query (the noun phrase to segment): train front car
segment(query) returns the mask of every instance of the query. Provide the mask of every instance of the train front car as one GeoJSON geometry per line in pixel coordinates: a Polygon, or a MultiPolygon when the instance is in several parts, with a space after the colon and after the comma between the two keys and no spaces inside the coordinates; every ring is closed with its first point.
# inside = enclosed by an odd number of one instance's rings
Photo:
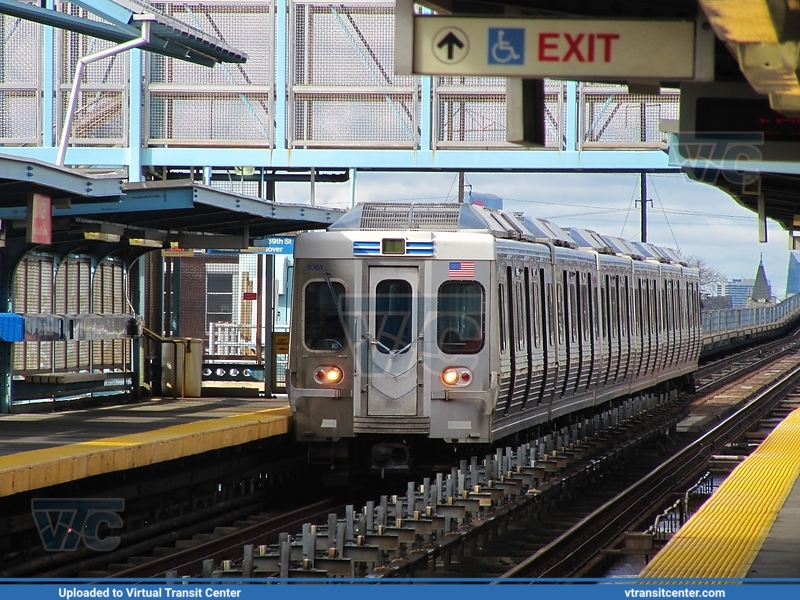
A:
{"type": "Polygon", "coordinates": [[[487,443],[491,441],[491,413],[498,397],[495,319],[488,319],[497,287],[493,236],[475,208],[467,205],[406,205],[369,203],[351,210],[327,231],[302,234],[296,239],[294,294],[288,388],[298,441],[309,442],[309,462],[391,471],[406,470],[413,464],[434,456],[433,449],[443,443],[487,443]]]}

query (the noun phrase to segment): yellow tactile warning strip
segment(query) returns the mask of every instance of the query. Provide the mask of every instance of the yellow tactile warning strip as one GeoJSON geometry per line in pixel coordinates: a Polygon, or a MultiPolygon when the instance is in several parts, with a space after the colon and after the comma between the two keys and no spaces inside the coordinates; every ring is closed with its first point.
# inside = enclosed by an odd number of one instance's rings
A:
{"type": "Polygon", "coordinates": [[[24,452],[0,457],[0,497],[51,486],[92,476],[144,466],[288,433],[292,417],[289,407],[280,407],[245,414],[172,426],[147,432],[89,441],[70,445],[24,452]]]}
{"type": "Polygon", "coordinates": [[[800,472],[800,445],[797,441],[800,434],[800,409],[792,412],[743,463],[738,466],[712,496],[655,557],[639,576],[650,578],[742,578],[746,576],[800,472]]]}

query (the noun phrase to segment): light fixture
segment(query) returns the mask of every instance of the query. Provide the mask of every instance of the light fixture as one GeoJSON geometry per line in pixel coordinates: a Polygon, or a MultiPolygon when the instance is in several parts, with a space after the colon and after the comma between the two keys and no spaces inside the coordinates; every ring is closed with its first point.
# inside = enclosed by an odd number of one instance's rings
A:
{"type": "Polygon", "coordinates": [[[441,379],[445,385],[453,387],[463,387],[469,385],[471,382],[473,377],[471,371],[465,367],[448,367],[442,372],[441,379]]]}
{"type": "Polygon", "coordinates": [[[319,366],[314,373],[314,378],[317,383],[322,384],[336,384],[341,382],[343,378],[343,372],[338,366],[319,366]]]}
{"type": "Polygon", "coordinates": [[[134,246],[146,247],[155,248],[162,248],[163,244],[160,240],[156,240],[144,238],[128,238],[129,245],[134,246]]]}
{"type": "Polygon", "coordinates": [[[95,241],[112,242],[119,242],[121,238],[121,235],[112,233],[106,233],[98,231],[83,231],[84,239],[89,240],[95,241]]]}

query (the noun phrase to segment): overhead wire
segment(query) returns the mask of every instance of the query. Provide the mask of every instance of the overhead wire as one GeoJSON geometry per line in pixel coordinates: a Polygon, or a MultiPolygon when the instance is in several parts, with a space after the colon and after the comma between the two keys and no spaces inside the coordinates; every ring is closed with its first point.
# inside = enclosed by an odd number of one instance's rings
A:
{"type": "Polygon", "coordinates": [[[653,181],[651,177],[651,182],[660,206],[661,206],[662,212],[664,214],[665,220],[675,243],[676,249],[678,249],[679,245],[671,225],[664,209],[664,207],[654,181],[653,181]]]}
{"type": "Polygon", "coordinates": [[[634,182],[634,186],[631,195],[630,201],[620,235],[620,237],[624,237],[624,233],[631,210],[635,200],[636,188],[636,182],[634,182]]]}

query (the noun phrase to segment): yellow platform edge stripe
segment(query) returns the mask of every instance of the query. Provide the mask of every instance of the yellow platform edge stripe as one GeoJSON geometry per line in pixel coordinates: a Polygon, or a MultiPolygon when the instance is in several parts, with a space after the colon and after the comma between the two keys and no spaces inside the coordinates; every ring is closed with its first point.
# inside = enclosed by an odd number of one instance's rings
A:
{"type": "Polygon", "coordinates": [[[639,575],[644,578],[744,578],[760,550],[800,473],[800,408],[790,414],[745,461],[734,470],[716,491],[653,559],[639,575]]]}
{"type": "Polygon", "coordinates": [[[288,433],[292,417],[289,407],[279,407],[255,412],[177,425],[150,431],[19,453],[0,457],[0,497],[65,483],[92,476],[144,466],[288,433]]]}

